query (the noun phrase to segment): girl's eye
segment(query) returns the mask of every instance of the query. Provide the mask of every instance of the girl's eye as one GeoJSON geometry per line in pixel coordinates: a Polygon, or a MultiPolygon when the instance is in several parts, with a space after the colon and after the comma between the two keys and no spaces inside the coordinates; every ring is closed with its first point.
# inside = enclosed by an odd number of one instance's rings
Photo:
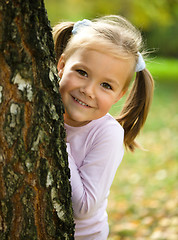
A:
{"type": "Polygon", "coordinates": [[[104,82],[104,83],[101,84],[102,87],[106,89],[112,90],[112,88],[110,84],[104,82]]]}
{"type": "Polygon", "coordinates": [[[86,71],[79,69],[76,70],[81,76],[88,77],[88,75],[86,71]]]}

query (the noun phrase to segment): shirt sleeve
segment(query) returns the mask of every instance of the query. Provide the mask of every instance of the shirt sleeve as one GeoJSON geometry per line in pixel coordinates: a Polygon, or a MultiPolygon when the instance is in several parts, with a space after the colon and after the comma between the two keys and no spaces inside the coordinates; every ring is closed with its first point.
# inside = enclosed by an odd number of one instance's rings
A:
{"type": "Polygon", "coordinates": [[[69,143],[67,143],[67,149],[69,162],[69,166],[71,173],[71,178],[72,196],[72,200],[74,212],[75,217],[80,218],[84,216],[88,216],[93,215],[98,207],[100,207],[105,199],[107,198],[109,190],[113,181],[115,174],[120,163],[122,159],[124,151],[123,144],[123,129],[121,132],[121,128],[112,126],[107,128],[107,131],[102,131],[104,132],[98,134],[96,138],[92,147],[89,152],[86,156],[81,167],[79,168],[75,165],[75,160],[72,156],[69,143]]]}

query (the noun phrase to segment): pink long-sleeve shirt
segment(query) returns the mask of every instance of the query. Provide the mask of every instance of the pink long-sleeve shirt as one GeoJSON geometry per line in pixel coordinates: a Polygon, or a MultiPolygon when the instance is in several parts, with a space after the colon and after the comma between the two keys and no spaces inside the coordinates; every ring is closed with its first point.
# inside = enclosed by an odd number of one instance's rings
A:
{"type": "Polygon", "coordinates": [[[99,119],[91,121],[90,123],[81,127],[73,127],[66,124],[65,125],[67,136],[67,149],[69,161],[69,166],[71,173],[72,201],[74,212],[74,218],[76,226],[75,229],[75,240],[106,240],[109,232],[106,209],[107,207],[107,200],[110,188],[114,178],[117,169],[122,159],[124,152],[123,143],[124,133],[123,129],[120,125],[110,114],[106,114],[105,116],[99,119]]]}

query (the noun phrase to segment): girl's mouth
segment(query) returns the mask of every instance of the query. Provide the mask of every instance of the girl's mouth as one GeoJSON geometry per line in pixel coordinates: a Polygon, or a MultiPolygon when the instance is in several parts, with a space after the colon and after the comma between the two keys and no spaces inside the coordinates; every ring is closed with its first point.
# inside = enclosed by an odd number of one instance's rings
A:
{"type": "Polygon", "coordinates": [[[78,103],[83,106],[90,107],[90,106],[80,100],[75,97],[72,98],[78,103]]]}

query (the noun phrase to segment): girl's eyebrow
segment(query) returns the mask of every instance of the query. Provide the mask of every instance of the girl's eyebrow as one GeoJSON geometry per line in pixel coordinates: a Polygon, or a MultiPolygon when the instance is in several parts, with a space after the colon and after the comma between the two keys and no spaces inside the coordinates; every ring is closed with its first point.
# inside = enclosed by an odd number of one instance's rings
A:
{"type": "Polygon", "coordinates": [[[107,82],[113,84],[114,85],[118,85],[116,86],[120,87],[119,80],[112,79],[108,78],[105,78],[107,82]]]}
{"type": "Polygon", "coordinates": [[[75,63],[74,63],[72,67],[76,68],[77,67],[82,67],[89,71],[91,70],[83,63],[81,62],[77,62],[75,63]]]}

